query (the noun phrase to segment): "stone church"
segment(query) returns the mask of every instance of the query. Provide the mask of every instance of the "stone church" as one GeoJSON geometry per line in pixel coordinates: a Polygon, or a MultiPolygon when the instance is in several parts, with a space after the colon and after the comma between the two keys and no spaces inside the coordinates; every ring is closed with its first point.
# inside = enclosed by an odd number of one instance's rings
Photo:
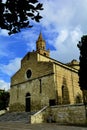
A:
{"type": "Polygon", "coordinates": [[[19,70],[13,75],[11,79],[10,98],[10,102],[9,107],[10,105],[10,111],[25,111],[27,112],[32,111],[36,111],[46,106],[51,106],[65,104],[74,104],[83,102],[82,99],[82,92],[80,89],[78,82],[79,79],[78,76],[79,63],[75,60],[72,60],[70,63],[64,64],[50,57],[50,50],[47,50],[46,47],[46,43],[42,36],[41,32],[36,42],[36,51],[30,52],[29,51],[21,61],[21,66],[19,70]]]}

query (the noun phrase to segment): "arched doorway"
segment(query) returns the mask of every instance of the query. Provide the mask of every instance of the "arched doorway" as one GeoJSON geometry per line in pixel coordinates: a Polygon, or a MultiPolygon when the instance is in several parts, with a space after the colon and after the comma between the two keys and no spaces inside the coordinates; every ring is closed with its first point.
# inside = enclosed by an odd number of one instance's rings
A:
{"type": "Polygon", "coordinates": [[[62,89],[62,104],[70,104],[69,96],[69,92],[67,86],[65,86],[63,85],[61,89],[62,89]]]}
{"type": "Polygon", "coordinates": [[[26,112],[30,112],[31,108],[31,97],[30,93],[27,93],[25,98],[26,110],[25,108],[26,112]]]}

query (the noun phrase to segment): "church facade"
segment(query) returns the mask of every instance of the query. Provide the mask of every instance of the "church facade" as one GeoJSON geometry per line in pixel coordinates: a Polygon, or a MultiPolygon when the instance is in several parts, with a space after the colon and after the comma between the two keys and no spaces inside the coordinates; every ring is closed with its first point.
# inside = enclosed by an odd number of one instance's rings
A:
{"type": "Polygon", "coordinates": [[[54,59],[50,58],[50,50],[46,50],[46,45],[45,40],[44,42],[41,32],[40,34],[37,41],[36,42],[36,51],[30,52],[29,51],[21,61],[21,66],[19,70],[13,75],[11,79],[10,98],[10,102],[9,107],[10,105],[10,111],[28,111],[26,112],[32,111],[36,111],[46,106],[51,106],[65,104],[74,104],[83,102],[82,97],[82,92],[80,89],[78,82],[79,79],[78,74],[79,63],[75,60],[67,64],[64,64],[54,59]]]}

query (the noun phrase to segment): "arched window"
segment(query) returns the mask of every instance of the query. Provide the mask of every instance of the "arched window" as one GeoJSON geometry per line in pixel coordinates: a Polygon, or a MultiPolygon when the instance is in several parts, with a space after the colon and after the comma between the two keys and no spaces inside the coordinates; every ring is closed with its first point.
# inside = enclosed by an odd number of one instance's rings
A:
{"type": "Polygon", "coordinates": [[[78,93],[76,97],[76,103],[82,103],[81,97],[82,96],[78,93]]]}
{"type": "Polygon", "coordinates": [[[46,53],[43,54],[46,56],[46,53]]]}
{"type": "Polygon", "coordinates": [[[62,86],[62,99],[64,99],[64,86],[62,86]]]}
{"type": "Polygon", "coordinates": [[[62,92],[62,96],[61,94],[62,100],[62,104],[70,104],[69,96],[69,92],[67,86],[63,85],[61,89],[63,90],[61,90],[62,92]]]}
{"type": "Polygon", "coordinates": [[[26,76],[28,79],[31,77],[32,73],[30,69],[28,71],[27,69],[26,76]]]}

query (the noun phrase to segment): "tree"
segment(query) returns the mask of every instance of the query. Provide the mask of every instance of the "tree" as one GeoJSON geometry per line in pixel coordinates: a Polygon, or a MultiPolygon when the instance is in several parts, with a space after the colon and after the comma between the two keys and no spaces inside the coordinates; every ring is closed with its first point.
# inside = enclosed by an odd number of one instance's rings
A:
{"type": "Polygon", "coordinates": [[[78,75],[79,75],[79,84],[82,91],[83,89],[87,90],[87,75],[86,77],[87,73],[87,35],[84,36],[80,39],[82,40],[78,42],[80,43],[77,45],[80,51],[80,59],[79,57],[80,61],[80,67],[78,75]]]}
{"type": "Polygon", "coordinates": [[[78,45],[77,45],[80,51],[80,58],[79,56],[80,61],[79,66],[80,64],[80,68],[78,73],[79,77],[79,82],[80,88],[83,92],[83,97],[84,103],[87,103],[87,35],[85,35],[81,37],[81,41],[79,41],[78,45]]]}
{"type": "Polygon", "coordinates": [[[0,110],[1,110],[5,109],[5,111],[7,107],[8,107],[10,95],[9,96],[9,92],[3,91],[1,91],[0,94],[0,110]]]}
{"type": "Polygon", "coordinates": [[[4,3],[2,3],[2,0],[0,0],[0,25],[1,29],[7,29],[9,32],[8,31],[9,35],[19,32],[21,32],[19,31],[23,28],[29,27],[29,28],[33,26],[31,25],[30,24],[30,20],[35,20],[36,22],[40,22],[40,19],[43,18],[41,17],[39,11],[44,9],[41,7],[44,5],[40,3],[39,4],[38,0],[8,0],[4,3]]]}

